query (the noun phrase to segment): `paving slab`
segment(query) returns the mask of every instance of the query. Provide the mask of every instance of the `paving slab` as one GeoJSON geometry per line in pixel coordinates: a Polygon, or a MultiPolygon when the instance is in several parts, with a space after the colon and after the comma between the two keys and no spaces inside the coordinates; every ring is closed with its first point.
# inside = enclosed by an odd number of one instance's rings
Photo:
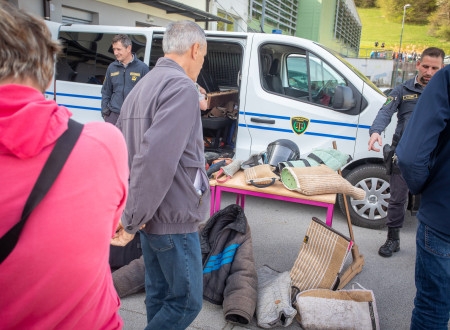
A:
{"type": "MultiPolygon", "coordinates": [[[[386,239],[387,229],[375,230],[352,226],[356,243],[359,247],[360,253],[364,255],[365,265],[362,272],[355,277],[344,289],[350,289],[352,282],[357,282],[367,289],[373,290],[376,299],[381,329],[409,329],[415,291],[414,280],[416,217],[410,216],[408,211],[401,234],[401,249],[390,258],[383,258],[377,254],[379,246],[383,244],[386,239]]],[[[296,258],[309,223],[314,216],[324,220],[326,216],[326,208],[247,196],[245,206],[245,212],[251,228],[256,268],[266,264],[279,271],[286,271],[290,270],[296,258]]],[[[222,307],[204,301],[202,310],[188,329],[203,329],[207,330],[228,329],[259,329],[254,318],[250,325],[241,326],[234,325],[225,321],[222,307]]],[[[124,320],[124,330],[144,329],[146,325],[146,317],[144,300],[146,294],[140,293],[122,299],[122,305],[119,313],[124,320]]],[[[334,212],[333,221],[333,227],[342,233],[348,235],[347,223],[345,218],[336,205],[334,212]]],[[[235,195],[228,193],[223,193],[222,200],[222,207],[235,202],[235,195]]],[[[291,326],[278,329],[300,329],[295,320],[291,326]]]]}

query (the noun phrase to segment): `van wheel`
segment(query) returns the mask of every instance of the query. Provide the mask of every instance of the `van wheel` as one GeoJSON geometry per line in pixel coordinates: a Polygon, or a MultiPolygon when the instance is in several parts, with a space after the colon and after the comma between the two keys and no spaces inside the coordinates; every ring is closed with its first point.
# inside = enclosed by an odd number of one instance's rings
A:
{"type": "MultiPolygon", "coordinates": [[[[366,191],[366,196],[364,200],[355,200],[347,195],[347,202],[352,223],[357,226],[373,229],[378,229],[385,226],[387,219],[387,211],[390,194],[389,176],[386,174],[386,170],[383,165],[373,164],[366,164],[352,170],[345,178],[353,185],[366,191]]],[[[339,193],[338,200],[341,210],[346,217],[346,214],[343,195],[339,193]]]]}

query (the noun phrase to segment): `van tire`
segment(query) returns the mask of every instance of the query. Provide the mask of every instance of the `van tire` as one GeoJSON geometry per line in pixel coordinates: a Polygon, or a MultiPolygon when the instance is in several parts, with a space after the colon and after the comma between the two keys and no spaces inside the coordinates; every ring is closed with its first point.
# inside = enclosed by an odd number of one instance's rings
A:
{"type": "MultiPolygon", "coordinates": [[[[375,164],[365,164],[354,169],[347,174],[345,178],[353,185],[357,187],[365,190],[366,194],[364,201],[355,200],[347,195],[347,202],[352,224],[361,227],[373,229],[379,229],[385,226],[387,219],[387,209],[390,196],[389,175],[386,174],[386,169],[383,165],[375,164]],[[371,188],[373,183],[375,184],[375,189],[371,188]]],[[[346,217],[345,205],[343,195],[339,193],[338,202],[342,212],[346,217]]]]}

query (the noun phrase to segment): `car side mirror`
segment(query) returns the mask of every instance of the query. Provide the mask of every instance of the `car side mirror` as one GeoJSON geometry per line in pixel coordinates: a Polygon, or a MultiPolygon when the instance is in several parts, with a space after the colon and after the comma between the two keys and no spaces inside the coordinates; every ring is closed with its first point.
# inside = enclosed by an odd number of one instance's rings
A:
{"type": "Polygon", "coordinates": [[[343,111],[347,111],[354,107],[356,102],[355,101],[353,94],[353,92],[351,88],[347,86],[337,86],[335,90],[335,93],[333,99],[333,105],[332,105],[334,109],[343,111]]]}

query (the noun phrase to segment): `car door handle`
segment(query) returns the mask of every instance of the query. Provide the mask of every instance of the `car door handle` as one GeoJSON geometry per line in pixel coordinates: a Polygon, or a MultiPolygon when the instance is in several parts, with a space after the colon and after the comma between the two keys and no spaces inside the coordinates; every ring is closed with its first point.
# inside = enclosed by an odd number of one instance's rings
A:
{"type": "Polygon", "coordinates": [[[265,119],[256,117],[252,117],[251,120],[252,122],[261,123],[271,124],[275,124],[275,120],[273,119],[265,119]]]}

